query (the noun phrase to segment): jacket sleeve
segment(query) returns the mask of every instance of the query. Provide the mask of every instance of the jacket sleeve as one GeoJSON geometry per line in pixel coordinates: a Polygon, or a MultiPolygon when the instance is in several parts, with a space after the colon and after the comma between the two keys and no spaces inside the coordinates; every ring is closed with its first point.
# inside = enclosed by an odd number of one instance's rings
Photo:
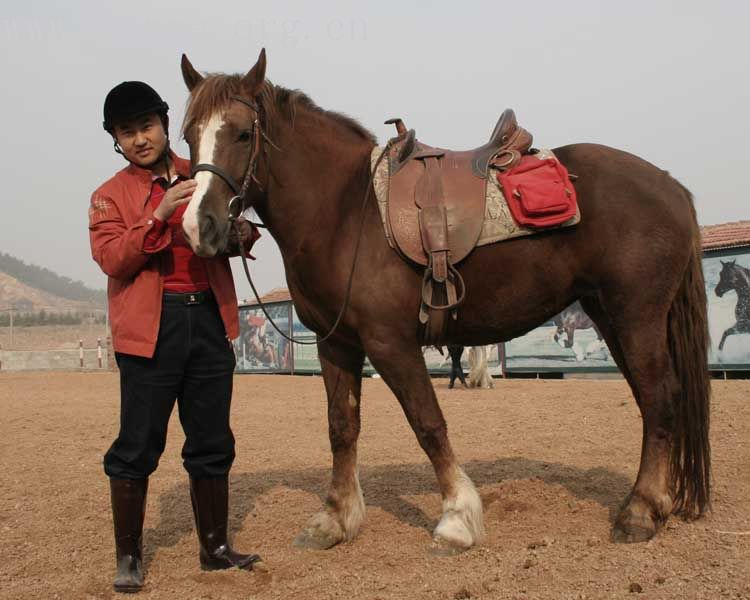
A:
{"type": "Polygon", "coordinates": [[[139,272],[149,259],[151,255],[162,250],[171,243],[171,231],[168,227],[164,229],[155,244],[151,244],[147,252],[144,248],[146,237],[157,223],[151,208],[147,206],[144,214],[138,222],[128,227],[124,221],[113,199],[98,189],[92,196],[89,211],[89,227],[92,256],[106,274],[116,279],[129,279],[139,272]]]}
{"type": "Polygon", "coordinates": [[[153,219],[153,226],[145,236],[143,249],[146,254],[152,254],[159,251],[163,248],[163,239],[165,230],[169,225],[165,222],[160,220],[154,216],[153,219]]]}

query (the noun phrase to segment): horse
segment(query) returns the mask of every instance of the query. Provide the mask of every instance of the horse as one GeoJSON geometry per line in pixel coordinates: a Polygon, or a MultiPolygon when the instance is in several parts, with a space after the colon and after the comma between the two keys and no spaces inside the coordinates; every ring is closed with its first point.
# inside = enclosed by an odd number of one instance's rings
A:
{"type": "Polygon", "coordinates": [[[559,313],[552,319],[556,327],[553,337],[554,341],[559,344],[562,348],[569,349],[573,349],[577,361],[581,361],[585,359],[587,355],[599,349],[604,345],[603,336],[597,326],[585,312],[578,300],[571,305],[559,313]],[[575,343],[575,331],[578,329],[589,329],[593,328],[597,336],[597,340],[588,344],[585,350],[575,343]]]}
{"type": "Polygon", "coordinates": [[[750,270],[735,263],[736,259],[728,262],[721,261],[722,267],[719,281],[714,290],[716,295],[721,298],[728,290],[735,290],[738,298],[735,310],[736,323],[724,331],[718,347],[719,352],[723,350],[727,337],[734,334],[750,334],[750,270]]]}
{"type": "Polygon", "coordinates": [[[469,349],[468,361],[470,366],[469,381],[469,387],[474,388],[490,389],[494,387],[494,382],[488,370],[488,357],[490,348],[483,346],[474,346],[469,349]]]}
{"type": "MultiPolygon", "coordinates": [[[[329,548],[355,537],[365,516],[365,505],[358,476],[357,450],[360,422],[362,368],[366,356],[395,395],[419,443],[432,464],[442,498],[442,514],[432,534],[436,552],[459,552],[481,543],[485,532],[480,494],[457,458],[421,352],[423,330],[418,320],[423,269],[400,258],[387,242],[371,185],[371,154],[378,143],[374,135],[353,118],[320,107],[307,95],[267,81],[265,48],[246,74],[200,74],[183,54],[182,73],[189,95],[183,129],[198,184],[183,218],[183,229],[195,253],[208,258],[223,250],[237,206],[252,206],[280,249],[290,294],[301,321],[319,336],[318,348],[327,398],[332,471],[326,500],[293,541],[302,548],[329,548]],[[326,338],[346,299],[348,303],[334,333],[326,338]]],[[[456,317],[449,320],[442,342],[472,346],[508,341],[544,323],[577,299],[600,329],[635,398],[643,418],[642,453],[637,477],[613,524],[612,538],[620,543],[650,540],[673,512],[692,519],[710,508],[708,327],[699,230],[691,194],[666,172],[631,154],[596,144],[575,144],[553,149],[556,156],[578,178],[575,182],[582,219],[578,225],[476,248],[458,266],[468,291],[456,317]]]]}

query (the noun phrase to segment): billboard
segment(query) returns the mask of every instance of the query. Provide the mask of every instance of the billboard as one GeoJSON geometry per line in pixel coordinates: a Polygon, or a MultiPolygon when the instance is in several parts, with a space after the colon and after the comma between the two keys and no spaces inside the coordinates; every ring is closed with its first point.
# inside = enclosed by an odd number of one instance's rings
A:
{"type": "MultiPolygon", "coordinates": [[[[316,344],[299,344],[295,343],[293,346],[293,364],[295,373],[320,373],[321,369],[320,363],[318,357],[318,349],[316,344]]],[[[300,321],[295,308],[292,305],[292,318],[294,338],[306,341],[316,341],[316,334],[310,330],[300,321]]]]}
{"type": "Polygon", "coordinates": [[[548,322],[524,335],[505,343],[505,367],[508,372],[553,372],[586,371],[599,372],[616,371],[617,367],[598,329],[585,312],[579,302],[575,302],[548,322]]]}
{"type": "MultiPolygon", "coordinates": [[[[240,335],[234,342],[235,354],[237,363],[236,372],[290,373],[292,366],[292,359],[289,342],[281,336],[269,322],[266,316],[258,306],[241,306],[239,310],[240,335]]],[[[291,308],[291,304],[286,302],[266,305],[266,310],[281,331],[289,335],[291,308]]]]}
{"type": "MultiPolygon", "coordinates": [[[[702,261],[706,288],[709,329],[711,340],[709,352],[709,367],[714,370],[750,370],[750,252],[746,247],[705,254],[702,261]]],[[[547,323],[505,344],[506,360],[505,366],[508,372],[527,372],[616,371],[617,367],[597,328],[577,301],[547,323]]]]}
{"type": "Polygon", "coordinates": [[[737,249],[704,256],[703,266],[708,306],[709,329],[711,340],[709,355],[709,365],[716,370],[750,370],[750,252],[746,249],[737,249]]]}

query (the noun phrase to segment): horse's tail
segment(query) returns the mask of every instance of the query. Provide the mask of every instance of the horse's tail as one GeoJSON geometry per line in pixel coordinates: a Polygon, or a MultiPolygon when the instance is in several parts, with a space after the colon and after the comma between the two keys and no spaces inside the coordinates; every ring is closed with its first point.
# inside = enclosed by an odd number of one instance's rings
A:
{"type": "Polygon", "coordinates": [[[693,217],[693,234],[691,255],[678,292],[670,308],[668,317],[669,345],[671,357],[680,385],[680,391],[675,397],[675,428],[670,463],[674,497],[673,512],[682,514],[686,518],[696,518],[710,508],[710,448],[709,433],[711,388],[708,367],[708,348],[710,343],[707,314],[707,301],[702,266],[701,237],[691,202],[693,217]]]}

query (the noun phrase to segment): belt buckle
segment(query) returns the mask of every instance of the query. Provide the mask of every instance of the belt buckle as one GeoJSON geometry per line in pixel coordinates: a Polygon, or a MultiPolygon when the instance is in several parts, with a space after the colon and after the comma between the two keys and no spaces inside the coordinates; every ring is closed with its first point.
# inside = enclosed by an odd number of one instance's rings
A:
{"type": "Polygon", "coordinates": [[[200,304],[202,300],[201,294],[197,293],[188,293],[185,297],[185,305],[193,305],[200,304]]]}

